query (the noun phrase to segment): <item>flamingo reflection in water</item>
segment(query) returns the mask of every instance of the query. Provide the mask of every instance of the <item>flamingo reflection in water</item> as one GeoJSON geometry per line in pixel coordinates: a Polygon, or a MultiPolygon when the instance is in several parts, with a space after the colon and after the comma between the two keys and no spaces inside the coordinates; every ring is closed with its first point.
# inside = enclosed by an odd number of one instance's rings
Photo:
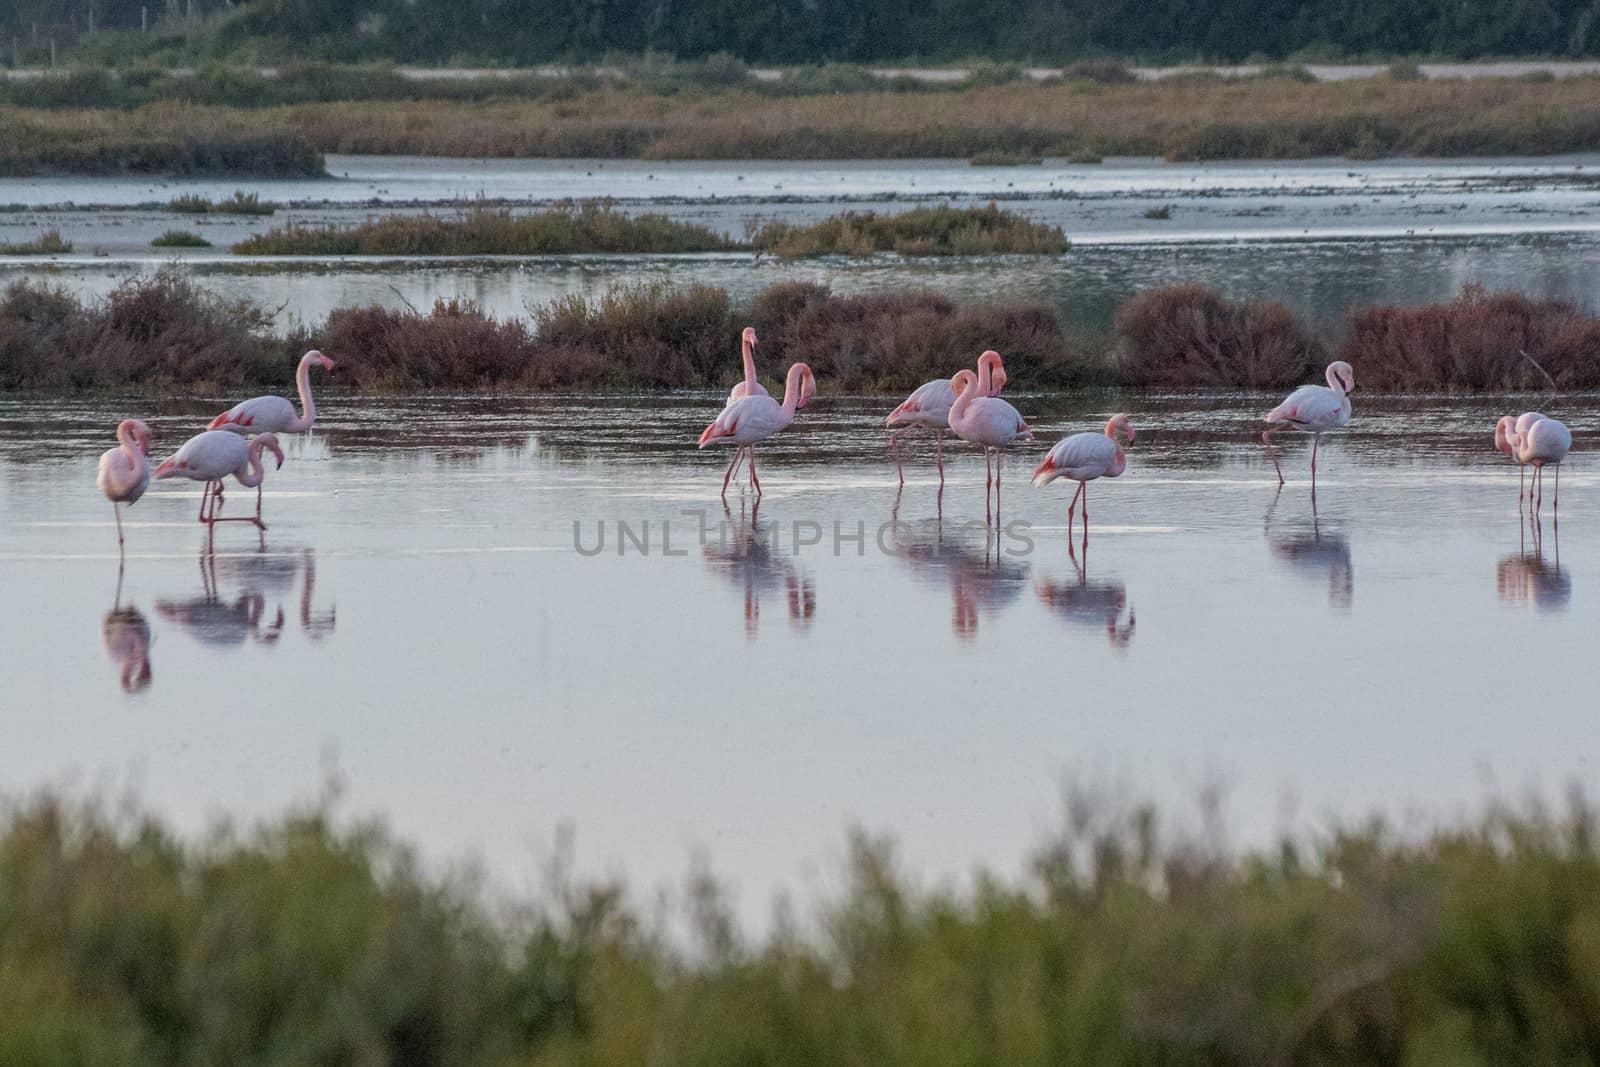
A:
{"type": "Polygon", "coordinates": [[[959,639],[975,638],[982,615],[996,616],[1019,599],[1029,573],[1028,566],[1006,556],[1000,531],[987,527],[981,529],[984,541],[981,553],[968,543],[967,529],[975,535],[980,531],[975,522],[946,528],[941,514],[915,522],[900,523],[898,515],[900,495],[897,491],[888,534],[895,557],[907,565],[917,577],[931,584],[947,586],[952,600],[951,630],[959,639]]]}
{"type": "Polygon", "coordinates": [[[1572,578],[1560,563],[1558,527],[1552,523],[1551,540],[1552,555],[1546,557],[1543,524],[1535,517],[1521,524],[1519,552],[1501,558],[1496,565],[1496,588],[1499,599],[1506,604],[1530,604],[1540,612],[1562,611],[1569,605],[1572,594],[1572,578]]]}
{"type": "Polygon", "coordinates": [[[720,531],[708,531],[701,555],[710,570],[725,577],[742,590],[746,637],[755,638],[758,632],[761,600],[781,588],[791,628],[798,632],[808,631],[817,607],[814,581],[788,559],[775,554],[767,533],[758,521],[759,503],[757,499],[750,508],[747,522],[743,502],[736,518],[728,506],[724,504],[724,522],[720,531]]]}
{"type": "Polygon", "coordinates": [[[247,595],[259,595],[264,601],[277,600],[279,616],[283,613],[282,603],[292,595],[298,578],[299,584],[297,610],[300,629],[311,639],[320,640],[332,633],[336,625],[336,608],[332,607],[320,612],[313,609],[316,580],[315,550],[307,546],[299,550],[267,552],[264,547],[253,553],[233,553],[216,558],[216,573],[226,582],[238,584],[247,595]]]}
{"type": "Polygon", "coordinates": [[[272,622],[263,625],[266,614],[266,597],[258,590],[245,590],[228,600],[219,593],[216,570],[216,555],[206,550],[198,557],[203,590],[201,595],[183,600],[158,599],[155,604],[158,615],[182,628],[203,645],[214,648],[235,648],[250,640],[272,644],[280,637],[285,623],[285,615],[280,605],[272,622]]]}
{"type": "Polygon", "coordinates": [[[1117,579],[1090,581],[1087,576],[1087,538],[1081,563],[1068,538],[1068,554],[1073,566],[1075,581],[1053,583],[1041,578],[1034,583],[1035,593],[1047,609],[1070,625],[1102,629],[1111,647],[1120,652],[1126,652],[1134,636],[1136,621],[1134,610],[1129,603],[1125,584],[1117,579]],[[1126,608],[1126,622],[1122,620],[1126,608]]]}
{"type": "Polygon", "coordinates": [[[135,607],[121,605],[122,570],[119,566],[118,579],[113,608],[104,615],[101,626],[102,644],[108,656],[120,665],[120,685],[126,693],[138,693],[149,687],[152,678],[149,650],[151,642],[151,628],[145,616],[135,607]]]}
{"type": "Polygon", "coordinates": [[[1311,499],[1311,520],[1309,532],[1302,525],[1295,531],[1274,530],[1273,525],[1282,490],[1281,485],[1264,517],[1263,527],[1272,554],[1295,571],[1308,577],[1326,576],[1329,606],[1347,612],[1353,605],[1353,565],[1349,541],[1343,534],[1323,531],[1319,518],[1314,493],[1311,499]]]}

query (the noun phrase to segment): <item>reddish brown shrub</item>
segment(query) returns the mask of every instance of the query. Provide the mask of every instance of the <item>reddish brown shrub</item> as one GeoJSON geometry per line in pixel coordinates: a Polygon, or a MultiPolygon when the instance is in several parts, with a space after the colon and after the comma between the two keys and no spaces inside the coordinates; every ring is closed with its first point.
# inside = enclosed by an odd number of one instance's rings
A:
{"type": "Polygon", "coordinates": [[[1591,388],[1600,383],[1600,320],[1584,317],[1568,302],[1550,299],[1532,299],[1516,293],[1489,294],[1480,286],[1470,285],[1452,302],[1412,307],[1378,306],[1354,310],[1340,356],[1356,366],[1360,382],[1372,388],[1392,390],[1513,390],[1548,387],[1542,368],[1563,388],[1591,388]]]}
{"type": "Polygon", "coordinates": [[[1181,285],[1146,291],[1119,306],[1114,319],[1119,338],[1115,368],[1125,384],[1166,387],[1282,387],[1300,383],[1328,362],[1323,343],[1311,336],[1288,309],[1274,301],[1252,304],[1230,301],[1202,285],[1181,285]]]}
{"type": "Polygon", "coordinates": [[[362,390],[423,386],[481,388],[518,380],[528,374],[533,358],[533,346],[528,331],[521,321],[499,322],[484,315],[477,306],[468,301],[437,301],[428,315],[412,311],[394,311],[375,306],[335,311],[329,318],[322,348],[339,362],[343,380],[362,390]]]}
{"type": "Polygon", "coordinates": [[[1032,386],[1062,385],[1084,380],[1095,368],[1070,353],[1052,309],[1044,305],[996,305],[960,309],[944,295],[925,291],[905,291],[849,297],[834,296],[821,286],[791,284],[772,287],[754,301],[751,318],[781,363],[804,360],[821,379],[837,388],[858,390],[910,388],[973,363],[985,348],[1000,350],[1014,381],[1026,381],[1032,386]]]}

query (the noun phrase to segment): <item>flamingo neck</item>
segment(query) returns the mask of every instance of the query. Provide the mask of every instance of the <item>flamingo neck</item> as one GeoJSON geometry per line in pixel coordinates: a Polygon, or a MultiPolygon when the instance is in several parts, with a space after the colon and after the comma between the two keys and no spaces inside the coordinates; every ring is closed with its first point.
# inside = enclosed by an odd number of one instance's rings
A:
{"type": "Polygon", "coordinates": [[[243,473],[236,473],[235,477],[242,486],[249,488],[259,487],[264,479],[264,464],[262,460],[263,443],[258,437],[250,443],[247,454],[247,470],[243,473]]]}
{"type": "Polygon", "coordinates": [[[964,386],[956,390],[956,397],[951,407],[947,419],[952,423],[963,417],[973,400],[979,391],[975,376],[970,371],[963,371],[956,378],[964,382],[964,386]]]}
{"type": "Polygon", "coordinates": [[[978,382],[977,387],[984,395],[992,392],[992,374],[993,366],[997,361],[993,356],[985,355],[979,359],[977,367],[978,382]]]}
{"type": "Polygon", "coordinates": [[[742,356],[745,381],[748,386],[756,386],[758,382],[753,356],[753,349],[748,339],[743,339],[742,344],[742,356]]]}
{"type": "Polygon", "coordinates": [[[310,428],[315,418],[315,407],[310,385],[311,358],[309,354],[301,359],[297,372],[296,379],[302,411],[296,425],[289,427],[293,431],[302,431],[310,428]]]}
{"type": "Polygon", "coordinates": [[[144,462],[144,457],[135,440],[132,420],[125,420],[118,425],[117,436],[121,450],[135,468],[144,462]]]}
{"type": "MultiPolygon", "coordinates": [[[[786,378],[784,397],[782,408],[788,418],[792,419],[796,409],[799,391],[805,371],[800,364],[794,364],[790,369],[786,378]]],[[[753,368],[753,363],[749,365],[753,368]]]]}
{"type": "Polygon", "coordinates": [[[1342,382],[1337,375],[1333,366],[1329,366],[1326,370],[1325,377],[1329,388],[1339,396],[1344,397],[1346,391],[1342,382]]]}

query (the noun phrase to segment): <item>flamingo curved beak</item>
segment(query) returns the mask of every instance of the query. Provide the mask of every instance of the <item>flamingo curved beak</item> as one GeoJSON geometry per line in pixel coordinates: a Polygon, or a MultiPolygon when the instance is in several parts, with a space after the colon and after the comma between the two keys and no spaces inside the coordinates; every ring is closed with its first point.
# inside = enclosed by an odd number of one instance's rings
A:
{"type": "Polygon", "coordinates": [[[171,476],[176,467],[176,455],[163,461],[157,466],[153,472],[153,477],[157,479],[162,479],[171,476]]]}

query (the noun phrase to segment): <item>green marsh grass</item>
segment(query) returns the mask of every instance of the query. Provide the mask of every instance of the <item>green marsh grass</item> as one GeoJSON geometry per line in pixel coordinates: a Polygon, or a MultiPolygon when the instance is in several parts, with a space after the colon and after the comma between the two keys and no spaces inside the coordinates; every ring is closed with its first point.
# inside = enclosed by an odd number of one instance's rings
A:
{"type": "Polygon", "coordinates": [[[26,242],[0,243],[0,255],[15,255],[20,256],[65,254],[73,252],[73,245],[62,237],[59,229],[52,228],[42,232],[37,238],[26,242]]]}
{"type": "Polygon", "coordinates": [[[992,203],[984,207],[959,209],[945,205],[915,209],[901,213],[848,212],[805,226],[770,222],[756,231],[750,241],[755,249],[784,259],[824,255],[870,256],[883,250],[909,256],[1014,254],[1055,255],[1068,251],[1069,241],[1059,228],[1031,222],[992,203]]]}
{"type": "Polygon", "coordinates": [[[178,230],[168,230],[150,242],[153,247],[169,248],[173,247],[194,248],[212,247],[212,242],[190,231],[178,230]]]}
{"type": "Polygon", "coordinates": [[[535,255],[589,253],[685,253],[729,250],[738,246],[705,227],[679,222],[660,214],[626,215],[605,202],[563,204],[534,214],[516,214],[503,208],[473,207],[452,216],[425,214],[387,216],[349,227],[286,226],[250,237],[232,246],[235,253],[246,255],[535,255]]]}
{"type": "Polygon", "coordinates": [[[349,818],[325,803],[187,838],[149,811],[46,793],[8,804],[0,825],[0,1060],[31,1064],[361,1063],[642,1067],[657,1063],[967,1067],[972,1064],[1214,1067],[1589,1063],[1600,1059],[1594,975],[1600,973],[1597,814],[1589,802],[1490,804],[1475,817],[1400,833],[1379,817],[1292,835],[1240,852],[1155,810],[1069,792],[1064,815],[1017,874],[980,868],[958,885],[924,885],[905,871],[891,840],[856,831],[847,837],[838,874],[756,935],[737,920],[729,891],[704,864],[656,894],[613,877],[579,878],[564,846],[539,878],[495,905],[472,870],[427,863],[380,821],[349,818]]]}

